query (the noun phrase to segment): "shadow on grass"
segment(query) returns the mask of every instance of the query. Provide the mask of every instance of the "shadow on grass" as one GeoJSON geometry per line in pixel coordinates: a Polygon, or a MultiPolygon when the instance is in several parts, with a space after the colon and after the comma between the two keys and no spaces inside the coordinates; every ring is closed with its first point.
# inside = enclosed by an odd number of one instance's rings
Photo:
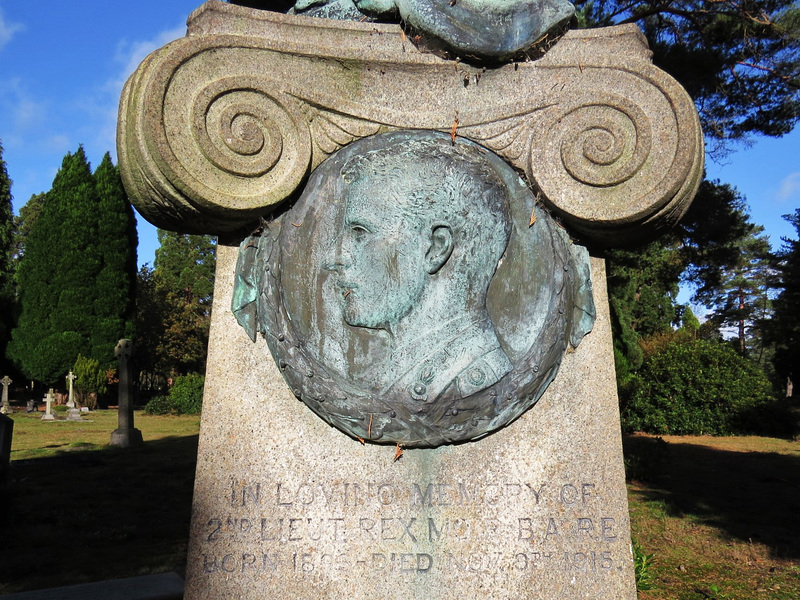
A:
{"type": "Polygon", "coordinates": [[[626,458],[634,457],[634,462],[641,462],[640,457],[645,456],[649,473],[643,493],[648,499],[663,502],[672,516],[692,515],[735,538],[746,542],[750,540],[767,546],[775,558],[792,560],[800,557],[800,458],[775,453],[727,451],[689,442],[671,441],[667,443],[658,438],[632,437],[625,440],[626,458]]]}
{"type": "Polygon", "coordinates": [[[174,571],[184,575],[198,437],[194,436],[162,438],[135,449],[104,448],[95,450],[63,449],[57,456],[13,461],[7,486],[0,499],[0,594],[154,573],[174,571]]]}

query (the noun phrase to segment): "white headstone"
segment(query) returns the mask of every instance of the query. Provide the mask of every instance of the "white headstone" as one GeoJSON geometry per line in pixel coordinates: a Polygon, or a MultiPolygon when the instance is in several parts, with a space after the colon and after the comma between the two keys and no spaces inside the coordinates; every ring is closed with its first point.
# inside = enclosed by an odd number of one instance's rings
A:
{"type": "Polygon", "coordinates": [[[44,401],[46,402],[46,409],[45,413],[42,417],[42,420],[56,420],[55,416],[52,411],[52,404],[55,399],[55,397],[52,387],[44,397],[44,401]]]}
{"type": "Polygon", "coordinates": [[[68,400],[66,404],[67,408],[75,408],[76,404],[74,400],[73,391],[73,381],[78,377],[70,370],[69,373],[66,377],[68,385],[68,400]]]}

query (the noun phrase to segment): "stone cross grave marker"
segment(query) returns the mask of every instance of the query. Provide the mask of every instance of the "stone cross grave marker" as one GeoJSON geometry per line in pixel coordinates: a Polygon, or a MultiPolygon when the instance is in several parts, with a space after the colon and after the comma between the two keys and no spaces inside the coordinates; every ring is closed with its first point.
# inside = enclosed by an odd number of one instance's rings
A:
{"type": "Polygon", "coordinates": [[[46,408],[45,413],[42,417],[42,420],[57,420],[52,410],[52,404],[55,400],[55,395],[52,388],[44,395],[44,400],[46,404],[46,408]]]}
{"type": "Polygon", "coordinates": [[[66,377],[68,385],[68,400],[66,404],[67,408],[75,408],[76,404],[74,400],[73,387],[73,383],[77,376],[70,370],[66,377]]]}
{"type": "Polygon", "coordinates": [[[4,376],[0,382],[3,386],[2,395],[2,406],[0,406],[0,414],[7,414],[11,412],[8,394],[8,389],[12,381],[8,376],[4,376]]]}

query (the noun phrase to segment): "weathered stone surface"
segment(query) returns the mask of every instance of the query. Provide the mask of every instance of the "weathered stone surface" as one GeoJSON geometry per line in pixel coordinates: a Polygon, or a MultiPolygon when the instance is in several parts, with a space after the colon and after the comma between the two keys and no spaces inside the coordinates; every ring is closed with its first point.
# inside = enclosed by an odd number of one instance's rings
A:
{"type": "Polygon", "coordinates": [[[123,182],[138,210],[157,226],[197,232],[230,232],[252,224],[289,197],[324,158],[355,139],[388,129],[411,128],[454,132],[494,150],[540,189],[543,201],[583,238],[600,244],[619,245],[673,225],[685,211],[702,176],[702,136],[693,102],[675,80],[652,65],[644,38],[634,25],[569,32],[539,60],[485,70],[418,51],[396,25],[334,21],[253,10],[212,0],[194,12],[189,21],[189,35],[150,55],[128,82],[121,101],[118,146],[123,182]]]}
{"type": "Polygon", "coordinates": [[[509,426],[481,440],[460,445],[421,450],[408,449],[395,461],[396,448],[358,443],[316,417],[287,390],[276,365],[265,359],[265,341],[254,344],[229,312],[237,247],[220,245],[196,484],[186,588],[186,599],[340,599],[434,600],[448,598],[555,598],[597,600],[635,599],[635,592],[614,373],[602,260],[592,260],[598,316],[594,330],[564,361],[560,374],[536,406],[509,426]]]}
{"type": "Polygon", "coordinates": [[[110,445],[124,448],[140,446],[144,443],[141,431],[134,426],[131,367],[130,362],[134,352],[133,342],[127,339],[120,339],[115,348],[115,355],[119,361],[118,411],[118,428],[111,433],[110,445]]]}
{"type": "Polygon", "coordinates": [[[6,374],[0,382],[3,386],[2,393],[2,398],[0,402],[0,414],[9,414],[11,411],[8,394],[8,389],[12,381],[6,374]]]}

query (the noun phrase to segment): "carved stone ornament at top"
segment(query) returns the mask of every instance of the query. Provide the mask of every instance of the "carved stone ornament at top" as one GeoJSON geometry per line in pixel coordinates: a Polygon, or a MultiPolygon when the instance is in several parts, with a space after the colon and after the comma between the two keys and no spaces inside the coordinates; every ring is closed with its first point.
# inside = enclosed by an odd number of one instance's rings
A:
{"type": "Polygon", "coordinates": [[[685,211],[702,177],[702,137],[694,104],[677,82],[652,65],[644,37],[634,25],[567,32],[541,59],[483,69],[420,51],[398,25],[323,19],[255,10],[211,0],[190,16],[188,35],[151,54],[127,82],[120,105],[118,151],[124,184],[138,211],[161,228],[217,234],[248,228],[296,194],[313,169],[334,152],[360,138],[395,129],[436,130],[467,138],[493,151],[522,173],[551,210],[574,234],[591,243],[612,246],[647,238],[675,223],[685,211]]]}
{"type": "Polygon", "coordinates": [[[273,356],[293,392],[323,419],[356,438],[412,446],[431,446],[475,439],[506,425],[535,403],[553,379],[568,345],[576,346],[592,326],[594,317],[587,249],[573,245],[564,231],[536,204],[529,188],[503,160],[478,145],[435,132],[397,131],[360,140],[338,151],[315,170],[298,202],[287,212],[241,243],[233,301],[234,314],[252,337],[263,332],[273,356]]]}

